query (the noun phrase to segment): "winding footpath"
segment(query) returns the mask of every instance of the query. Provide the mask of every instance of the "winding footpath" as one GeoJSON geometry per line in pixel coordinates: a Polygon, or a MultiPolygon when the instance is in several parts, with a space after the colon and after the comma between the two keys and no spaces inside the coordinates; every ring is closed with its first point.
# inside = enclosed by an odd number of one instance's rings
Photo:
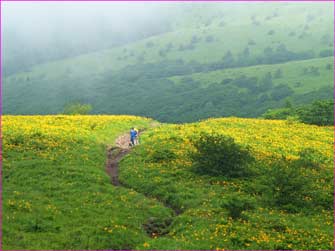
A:
{"type": "MultiPolygon", "coordinates": [[[[122,186],[126,188],[130,188],[127,185],[119,183],[118,174],[119,163],[123,158],[125,156],[131,152],[132,148],[129,144],[130,142],[130,137],[129,133],[121,135],[117,138],[115,142],[115,146],[107,146],[107,151],[106,156],[107,154],[106,163],[106,171],[107,173],[110,177],[111,184],[115,186],[122,186]]],[[[165,206],[173,210],[175,216],[181,215],[182,211],[183,210],[174,207],[162,201],[161,201],[164,205],[165,206]]],[[[145,130],[145,129],[139,131],[139,137],[145,130]]],[[[156,124],[152,127],[157,126],[156,124]]]]}
{"type": "MultiPolygon", "coordinates": [[[[130,135],[129,134],[125,134],[120,136],[116,139],[115,145],[117,146],[107,146],[107,152],[106,171],[108,175],[109,175],[111,179],[111,183],[115,186],[120,186],[120,183],[118,179],[118,164],[122,159],[124,156],[131,152],[131,146],[129,146],[130,139],[130,135]]],[[[138,133],[140,134],[144,131],[142,131],[138,133]]]]}

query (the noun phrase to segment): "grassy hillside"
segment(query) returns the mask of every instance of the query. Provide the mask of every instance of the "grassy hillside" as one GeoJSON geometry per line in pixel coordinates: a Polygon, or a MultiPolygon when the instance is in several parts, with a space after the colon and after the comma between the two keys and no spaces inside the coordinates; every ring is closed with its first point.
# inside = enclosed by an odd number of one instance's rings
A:
{"type": "Polygon", "coordinates": [[[175,62],[156,64],[144,64],[137,66],[127,67],[114,75],[109,73],[91,78],[83,78],[78,81],[74,79],[60,84],[54,80],[46,85],[44,81],[36,82],[28,80],[24,81],[16,80],[13,87],[4,87],[5,96],[3,100],[5,113],[11,111],[16,114],[23,114],[37,112],[43,114],[61,112],[66,104],[74,100],[92,104],[94,113],[132,114],[149,116],[161,121],[186,122],[198,120],[204,118],[238,115],[244,117],[252,117],[259,116],[269,109],[282,107],[288,98],[295,103],[309,103],[316,99],[332,99],[333,67],[333,57],[289,62],[288,63],[234,68],[221,70],[211,70],[192,74],[193,70],[187,64],[175,62]]]}
{"type": "MultiPolygon", "coordinates": [[[[263,249],[333,250],[333,128],[312,126],[281,121],[270,121],[251,119],[228,118],[230,119],[212,119],[198,123],[181,125],[164,125],[142,136],[142,145],[122,162],[120,175],[123,182],[137,191],[156,197],[182,212],[173,222],[166,236],[150,240],[148,249],[250,249],[254,250],[263,249]],[[212,176],[197,174],[190,154],[196,150],[193,143],[202,132],[232,136],[237,143],[250,147],[256,161],[253,165],[253,174],[239,178],[229,178],[225,174],[212,176]],[[301,183],[309,185],[301,191],[301,183]],[[278,165],[281,161],[285,162],[284,167],[278,165]],[[298,167],[293,163],[303,163],[298,167]],[[302,154],[308,150],[309,154],[302,154]]],[[[222,158],[226,154],[221,152],[222,158]]]]}
{"type": "Polygon", "coordinates": [[[125,116],[3,116],[3,157],[2,161],[3,181],[3,197],[2,246],[3,250],[14,249],[31,249],[35,250],[52,249],[131,249],[146,242],[150,239],[142,228],[143,224],[151,217],[165,218],[171,215],[171,211],[155,200],[147,198],[131,189],[116,188],[111,185],[108,176],[105,172],[105,157],[106,144],[112,144],[118,134],[128,131],[130,127],[135,125],[139,128],[148,127],[152,120],[138,117],[125,116]]]}
{"type": "MultiPolygon", "coordinates": [[[[171,12],[171,31],[107,50],[34,66],[29,71],[16,74],[4,79],[4,112],[11,114],[48,114],[61,112],[65,104],[75,101],[93,104],[93,113],[125,114],[133,114],[149,116],[165,121],[192,121],[210,116],[257,116],[267,109],[279,107],[284,102],[272,102],[265,104],[262,111],[252,111],[237,107],[244,106],[233,102],[226,97],[236,96],[241,90],[238,86],[233,95],[222,87],[217,87],[216,93],[220,93],[225,104],[230,103],[236,110],[217,108],[227,106],[222,103],[208,105],[208,109],[199,112],[199,108],[206,106],[207,101],[187,104],[183,111],[177,111],[180,104],[179,94],[188,97],[188,92],[194,90],[192,85],[186,86],[184,91],[174,89],[174,85],[164,80],[175,75],[181,76],[199,73],[201,81],[208,81],[216,76],[214,70],[224,70],[225,76],[231,78],[228,73],[237,73],[241,67],[269,64],[274,64],[329,56],[333,55],[333,39],[332,34],[333,26],[331,9],[328,4],[306,4],[303,9],[300,4],[275,3],[269,4],[249,4],[247,8],[240,9],[241,5],[217,3],[205,4],[196,3],[189,5],[181,6],[177,4],[165,10],[171,12]],[[231,71],[226,69],[235,68],[231,71]]],[[[319,92],[317,87],[312,87],[317,79],[306,77],[295,71],[300,63],[296,62],[292,67],[288,64],[281,80],[274,80],[275,84],[280,83],[289,84],[295,94],[305,94],[305,91],[315,89],[317,93],[310,95],[302,101],[307,103],[312,99],[325,97],[329,90],[319,92]]],[[[326,86],[330,75],[321,66],[318,73],[308,72],[303,75],[319,74],[322,79],[322,86],[326,86]],[[322,78],[324,72],[327,76],[322,78]]],[[[206,93],[209,100],[218,98],[211,93],[206,93]]],[[[259,95],[251,94],[255,101],[259,95]]],[[[315,63],[317,67],[319,60],[315,59],[315,63]]],[[[238,100],[244,100],[242,95],[238,100]]],[[[257,68],[249,68],[253,71],[257,68]]]]}
{"type": "Polygon", "coordinates": [[[34,250],[67,249],[275,249],[333,250],[333,128],[312,126],[283,121],[232,118],[226,119],[212,119],[198,123],[179,125],[162,125],[155,129],[149,128],[153,120],[132,116],[3,116],[3,249],[30,249],[34,250]],[[194,142],[202,132],[232,136],[237,143],[248,146],[255,159],[251,167],[252,173],[239,178],[231,178],[224,175],[205,175],[194,172],[194,162],[190,154],[195,151],[194,142]],[[113,187],[105,171],[105,145],[114,142],[116,136],[128,130],[132,126],[149,129],[141,137],[141,144],[122,160],[119,172],[122,187],[113,187]]]}
{"type": "Polygon", "coordinates": [[[172,78],[168,78],[177,84],[181,84],[185,78],[199,82],[204,87],[210,86],[211,84],[220,83],[226,79],[235,79],[242,76],[255,77],[258,79],[262,79],[267,73],[271,73],[272,79],[274,85],[285,84],[292,88],[296,94],[302,94],[317,90],[323,87],[330,87],[333,81],[333,65],[334,57],[328,57],[326,58],[322,58],[299,61],[294,61],[286,63],[273,65],[261,65],[248,67],[234,68],[230,69],[213,71],[204,73],[196,73],[188,75],[171,77],[172,78]],[[313,72],[312,68],[318,68],[313,72]]]}

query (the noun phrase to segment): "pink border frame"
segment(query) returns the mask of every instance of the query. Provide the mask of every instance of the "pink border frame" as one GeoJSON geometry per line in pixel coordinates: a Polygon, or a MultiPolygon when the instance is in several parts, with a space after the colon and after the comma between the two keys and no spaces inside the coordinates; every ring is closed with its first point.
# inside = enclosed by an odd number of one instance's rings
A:
{"type": "MultiPolygon", "coordinates": [[[[324,2],[333,2],[333,13],[335,18],[335,0],[262,0],[212,0],[123,0],[125,1],[119,0],[0,0],[0,63],[0,250],[2,250],[2,221],[3,217],[2,212],[2,93],[2,84],[3,70],[2,65],[3,61],[2,54],[2,7],[2,2],[178,2],[182,3],[193,2],[260,2],[264,3],[277,2],[313,2],[317,3],[324,2]]],[[[335,211],[333,212],[334,220],[333,224],[334,230],[334,238],[333,242],[335,247],[335,211]]],[[[334,171],[333,169],[334,183],[335,184],[335,146],[334,147],[334,171]]],[[[334,66],[335,68],[335,52],[333,47],[334,61],[334,66]]],[[[335,79],[335,70],[334,68],[333,82],[335,79]]],[[[335,197],[335,186],[334,184],[334,189],[333,194],[335,197]]],[[[335,24],[334,26],[333,35],[335,34],[335,24]]],[[[334,89],[334,100],[335,98],[335,87],[334,89]]],[[[42,250],[45,251],[55,251],[53,250],[42,250]]],[[[71,251],[69,250],[58,250],[61,251],[71,251]]],[[[335,135],[335,125],[334,127],[334,137],[335,135]]],[[[98,251],[107,251],[105,250],[95,250],[98,251]]],[[[21,250],[12,250],[15,251],[23,251],[21,250]]],[[[334,114],[335,112],[335,104],[334,106],[334,114]]],[[[334,201],[334,209],[335,207],[335,199],[334,201]]],[[[239,251],[238,249],[233,251],[239,251]]],[[[253,251],[252,249],[247,251],[253,251]]],[[[192,251],[197,251],[196,249],[192,251]]]]}

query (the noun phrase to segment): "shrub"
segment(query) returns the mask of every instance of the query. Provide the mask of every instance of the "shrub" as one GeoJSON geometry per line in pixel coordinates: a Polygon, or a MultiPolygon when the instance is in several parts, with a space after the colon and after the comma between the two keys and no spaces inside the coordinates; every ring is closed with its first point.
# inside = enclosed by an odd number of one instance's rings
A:
{"type": "Polygon", "coordinates": [[[322,126],[329,126],[334,124],[334,114],[333,109],[334,105],[334,101],[330,100],[318,100],[309,105],[305,105],[297,107],[290,106],[286,106],[285,108],[274,109],[270,109],[261,116],[266,119],[286,119],[288,124],[291,124],[297,122],[302,122],[308,124],[312,124],[322,126]]]}
{"type": "Polygon", "coordinates": [[[157,163],[160,162],[168,161],[172,160],[176,158],[176,154],[171,150],[167,148],[157,148],[153,154],[152,153],[151,159],[152,161],[157,163]]]}
{"type": "Polygon", "coordinates": [[[250,152],[250,149],[235,143],[234,139],[228,136],[217,134],[202,133],[195,139],[191,139],[196,151],[191,154],[191,158],[194,164],[195,171],[202,174],[215,175],[223,175],[227,177],[241,177],[246,175],[250,172],[248,166],[254,159],[250,152]]]}
{"type": "Polygon", "coordinates": [[[313,104],[309,106],[303,107],[299,110],[299,115],[302,121],[303,122],[309,124],[313,124],[321,126],[329,125],[334,125],[334,101],[332,100],[321,100],[313,102],[313,104]]]}
{"type": "Polygon", "coordinates": [[[287,211],[292,212],[297,212],[303,207],[307,206],[307,203],[304,197],[308,196],[311,188],[311,183],[308,176],[304,175],[302,169],[295,165],[292,165],[292,163],[283,159],[283,160],[276,161],[271,165],[270,171],[266,177],[265,181],[266,185],[270,188],[270,200],[274,205],[279,207],[287,211]]]}
{"type": "Polygon", "coordinates": [[[251,197],[243,196],[239,194],[231,194],[221,205],[221,207],[227,209],[230,217],[234,219],[237,219],[242,217],[243,210],[244,211],[249,210],[255,208],[255,199],[251,197]]]}

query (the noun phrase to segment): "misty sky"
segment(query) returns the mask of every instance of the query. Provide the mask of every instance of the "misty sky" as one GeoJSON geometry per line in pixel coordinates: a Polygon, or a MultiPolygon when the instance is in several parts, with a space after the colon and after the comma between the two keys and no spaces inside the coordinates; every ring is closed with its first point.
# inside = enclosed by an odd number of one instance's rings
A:
{"type": "Polygon", "coordinates": [[[157,33],[161,31],[167,31],[160,28],[169,12],[169,8],[161,8],[161,4],[149,2],[134,2],[130,3],[118,2],[95,2],[6,2],[2,3],[2,42],[4,54],[4,59],[5,73],[12,73],[18,70],[22,70],[31,65],[45,62],[49,60],[55,60],[103,49],[134,41],[157,33]]]}
{"type": "Polygon", "coordinates": [[[201,6],[199,16],[203,10],[215,12],[224,9],[230,12],[249,12],[257,6],[257,10],[266,12],[271,9],[266,7],[281,6],[287,4],[299,4],[303,8],[313,8],[313,4],[328,4],[332,7],[332,3],[269,3],[255,2],[251,3],[203,2],[98,2],[43,2],[39,1],[33,2],[11,2],[7,1],[2,3],[2,43],[4,54],[5,75],[26,69],[32,65],[82,54],[110,48],[132,42],[162,33],[172,31],[174,21],[182,14],[188,13],[188,7],[195,6],[201,6]]]}
{"type": "Polygon", "coordinates": [[[39,30],[46,32],[58,27],[59,30],[70,31],[72,28],[89,30],[97,25],[111,25],[116,26],[116,24],[121,28],[122,26],[131,25],[133,21],[140,19],[155,18],[155,10],[157,5],[149,2],[144,4],[142,3],[101,2],[26,2],[3,2],[2,19],[4,31],[11,29],[15,29],[22,35],[27,35],[31,34],[38,35],[39,30]]]}
{"type": "MultiPolygon", "coordinates": [[[[65,34],[75,32],[79,33],[84,31],[89,35],[90,31],[102,26],[112,27],[121,31],[130,27],[139,22],[158,22],[166,17],[174,14],[175,8],[177,6],[193,5],[204,4],[199,2],[188,3],[182,2],[104,2],[39,2],[7,2],[2,2],[2,27],[4,32],[14,33],[21,38],[42,38],[51,33],[56,33],[64,32],[65,34]]],[[[248,7],[262,4],[265,6],[279,4],[281,3],[257,3],[248,3],[248,7]]],[[[247,3],[239,2],[229,4],[235,6],[240,8],[247,3]]],[[[216,4],[212,2],[205,5],[209,7],[216,4]]],[[[303,6],[311,5],[309,3],[299,3],[303,6]]],[[[222,6],[226,6],[230,3],[222,2],[222,6]]]]}

